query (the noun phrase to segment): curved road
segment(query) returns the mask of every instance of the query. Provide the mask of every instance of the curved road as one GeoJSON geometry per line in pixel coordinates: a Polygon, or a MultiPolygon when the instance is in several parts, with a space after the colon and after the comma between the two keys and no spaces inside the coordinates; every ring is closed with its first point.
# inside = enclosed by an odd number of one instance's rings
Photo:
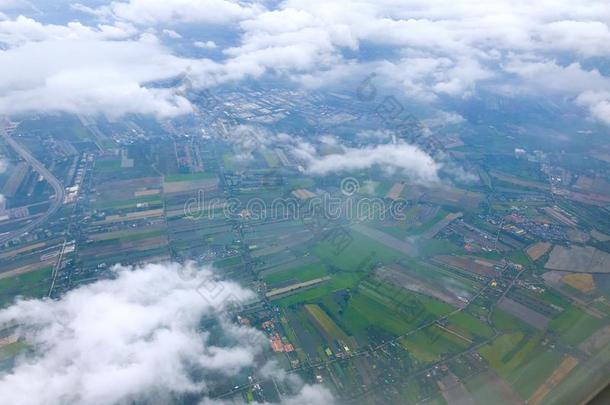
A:
{"type": "Polygon", "coordinates": [[[17,142],[0,127],[0,136],[4,138],[9,145],[37,172],[54,188],[55,195],[50,207],[45,214],[37,218],[25,226],[21,228],[4,235],[0,236],[0,245],[9,240],[20,236],[34,229],[44,223],[54,214],[58,211],[63,203],[65,195],[65,191],[62,183],[39,161],[24,147],[17,142]]]}

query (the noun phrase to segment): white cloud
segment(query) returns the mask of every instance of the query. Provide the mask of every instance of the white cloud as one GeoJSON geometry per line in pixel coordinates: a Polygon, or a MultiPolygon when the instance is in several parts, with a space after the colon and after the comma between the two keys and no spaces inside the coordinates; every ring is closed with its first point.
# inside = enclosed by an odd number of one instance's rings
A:
{"type": "MultiPolygon", "coordinates": [[[[172,392],[198,392],[205,387],[204,382],[193,381],[188,375],[191,368],[209,372],[214,371],[230,374],[253,364],[253,357],[260,348],[253,340],[241,340],[238,345],[224,347],[211,344],[207,333],[197,333],[200,320],[205,316],[216,315],[227,306],[221,299],[198,287],[213,276],[209,269],[198,269],[173,264],[169,265],[151,265],[131,271],[119,266],[117,279],[98,282],[72,291],[58,301],[39,300],[21,301],[0,312],[0,322],[17,321],[28,343],[40,349],[34,360],[21,360],[12,372],[0,378],[0,396],[8,403],[16,404],[33,403],[106,403],[129,402],[138,398],[166,397],[172,392]],[[191,274],[193,279],[180,275],[191,274]]],[[[223,290],[223,298],[232,296],[242,300],[252,297],[252,293],[231,282],[218,281],[215,288],[223,290]]],[[[223,330],[228,336],[227,340],[243,337],[245,330],[224,325],[223,330]]]]}
{"type": "Polygon", "coordinates": [[[478,61],[470,59],[454,59],[446,57],[414,56],[403,58],[396,62],[384,61],[375,68],[386,82],[394,83],[409,97],[428,102],[436,100],[439,95],[447,95],[462,98],[468,97],[474,92],[476,85],[479,81],[490,79],[494,76],[493,72],[481,66],[478,61]]]}
{"type": "MultiPolygon", "coordinates": [[[[31,41],[65,40],[72,37],[81,40],[133,42],[134,32],[163,32],[165,36],[174,37],[176,32],[168,28],[183,23],[220,24],[239,39],[230,48],[221,50],[225,58],[215,61],[201,60],[192,67],[193,83],[199,86],[211,86],[225,82],[259,77],[270,72],[290,78],[309,87],[319,87],[352,78],[364,68],[376,72],[389,85],[422,102],[433,103],[444,97],[464,98],[473,95],[481,85],[501,90],[507,73],[518,74],[525,82],[517,83],[526,91],[534,88],[565,95],[575,85],[583,87],[579,93],[598,90],[593,82],[587,84],[582,74],[577,81],[567,81],[567,89],[549,82],[544,88],[529,78],[527,68],[518,63],[546,63],[556,58],[568,61],[565,66],[580,66],[584,57],[610,57],[609,39],[610,3],[604,0],[545,0],[533,3],[525,0],[333,0],[285,0],[280,2],[213,0],[115,0],[104,6],[93,8],[77,4],[74,8],[96,15],[106,24],[89,27],[77,22],[64,25],[44,25],[25,17],[0,22],[0,40],[10,46],[23,45],[31,41]],[[379,49],[380,55],[370,58],[359,53],[365,47],[379,49]]],[[[135,92],[147,100],[140,112],[160,110],[157,114],[162,116],[188,112],[188,108],[168,108],[168,92],[140,91],[135,92]],[[150,100],[153,96],[162,99],[156,104],[150,100]]],[[[216,44],[209,40],[195,44],[210,49],[216,44]]],[[[44,110],[48,102],[35,107],[44,110]]]]}
{"type": "Polygon", "coordinates": [[[334,399],[329,391],[322,389],[318,386],[313,386],[309,385],[303,387],[300,391],[298,395],[291,397],[286,398],[282,403],[284,405],[311,405],[328,404],[330,405],[334,403],[334,399]]]}
{"type": "Polygon", "coordinates": [[[201,23],[224,24],[245,19],[254,16],[262,11],[263,7],[255,2],[242,2],[226,0],[130,0],[128,1],[114,1],[107,6],[103,6],[94,11],[99,15],[108,16],[142,25],[154,25],[164,23],[174,24],[179,23],[201,23]]]}
{"type": "Polygon", "coordinates": [[[396,137],[392,131],[386,130],[365,130],[357,133],[356,137],[363,140],[389,141],[396,137]]]}
{"type": "Polygon", "coordinates": [[[586,70],[577,62],[564,66],[559,64],[553,60],[532,60],[516,58],[506,64],[505,69],[507,72],[515,74],[525,81],[526,88],[531,91],[544,91],[552,93],[574,95],[592,89],[610,89],[610,78],[604,76],[597,70],[586,70]]]}
{"type": "Polygon", "coordinates": [[[199,48],[206,49],[215,49],[217,46],[215,42],[210,40],[208,41],[195,41],[193,45],[199,48]]]}
{"type": "Polygon", "coordinates": [[[167,29],[163,29],[163,34],[173,39],[178,39],[182,38],[182,35],[177,32],[173,30],[167,29]]]}
{"type": "Polygon", "coordinates": [[[438,172],[441,166],[431,157],[416,146],[400,143],[402,144],[386,144],[360,148],[345,148],[344,152],[322,156],[313,155],[312,150],[301,149],[301,156],[307,160],[307,172],[314,174],[321,175],[366,169],[376,166],[386,170],[400,170],[402,174],[415,181],[428,182],[438,182],[438,172]]]}
{"type": "MultiPolygon", "coordinates": [[[[255,295],[233,282],[218,280],[208,268],[198,268],[191,264],[152,264],[136,269],[116,267],[117,277],[112,280],[99,281],[69,292],[59,300],[34,300],[20,301],[0,312],[0,323],[18,322],[20,333],[35,352],[18,359],[13,371],[0,375],[0,396],[3,402],[13,404],[106,404],[139,402],[170,403],[173,394],[191,393],[203,396],[215,376],[233,376],[256,365],[255,358],[267,341],[259,331],[229,322],[223,312],[230,304],[250,299],[255,295]],[[219,328],[215,333],[222,333],[221,339],[212,339],[210,332],[201,329],[202,318],[217,319],[219,328]]],[[[328,392],[320,387],[304,386],[296,398],[330,398],[328,392]]]]}
{"type": "Polygon", "coordinates": [[[459,114],[453,112],[439,111],[433,118],[427,119],[422,122],[428,127],[432,129],[438,127],[442,127],[450,125],[456,125],[464,123],[466,121],[464,117],[459,114]]]}
{"type": "Polygon", "coordinates": [[[610,125],[610,91],[588,91],[581,94],[577,97],[577,103],[588,108],[592,116],[600,121],[610,125]]]}
{"type": "Polygon", "coordinates": [[[195,62],[173,56],[156,42],[145,37],[136,41],[70,40],[50,40],[30,43],[0,52],[0,113],[5,114],[44,111],[60,111],[73,113],[94,114],[101,113],[114,117],[129,113],[153,114],[162,117],[179,115],[192,111],[191,103],[174,89],[154,88],[146,85],[153,81],[177,77],[195,62]]]}
{"type": "Polygon", "coordinates": [[[247,76],[258,76],[268,71],[287,72],[296,80],[309,86],[318,86],[350,76],[349,71],[354,70],[353,61],[345,57],[346,50],[357,50],[365,43],[391,48],[404,56],[385,58],[371,65],[388,83],[397,85],[406,95],[427,102],[433,102],[440,96],[467,97],[475,93],[478,83],[495,80],[502,82],[506,58],[536,54],[537,59],[559,51],[576,61],[583,56],[610,56],[607,45],[609,37],[610,5],[604,1],[566,0],[537,2],[501,0],[468,0],[458,1],[434,0],[338,1],[286,0],[274,8],[239,23],[244,32],[241,44],[225,51],[229,57],[222,67],[226,79],[240,79],[247,76]]]}
{"type": "Polygon", "coordinates": [[[610,77],[604,76],[596,69],[586,70],[578,62],[563,66],[551,60],[533,61],[516,59],[506,66],[507,71],[520,76],[526,82],[523,91],[532,93],[539,90],[549,93],[574,97],[576,104],[586,108],[591,116],[603,123],[610,124],[610,77]]]}
{"type": "Polygon", "coordinates": [[[131,37],[137,33],[134,27],[127,24],[106,25],[102,24],[95,28],[84,25],[79,22],[71,22],[66,25],[43,24],[31,18],[23,16],[19,16],[14,19],[8,19],[0,21],[0,42],[12,46],[20,45],[35,41],[56,40],[112,40],[125,39],[131,37]]]}

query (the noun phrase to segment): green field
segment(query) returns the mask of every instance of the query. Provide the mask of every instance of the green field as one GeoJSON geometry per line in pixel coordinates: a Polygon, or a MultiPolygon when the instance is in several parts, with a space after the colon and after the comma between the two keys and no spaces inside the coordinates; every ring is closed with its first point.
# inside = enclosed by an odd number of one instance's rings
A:
{"type": "Polygon", "coordinates": [[[403,254],[357,232],[349,232],[350,241],[344,249],[341,247],[345,246],[331,236],[321,241],[313,247],[313,252],[324,261],[330,265],[335,266],[346,271],[356,271],[360,270],[359,266],[365,265],[377,262],[387,263],[396,261],[405,257],[403,254]]]}
{"type": "Polygon", "coordinates": [[[507,359],[506,356],[513,351],[525,337],[522,332],[514,332],[501,335],[490,344],[483,347],[479,350],[480,354],[486,359],[489,364],[500,376],[504,377],[518,365],[518,361],[510,361],[513,359],[507,359]]]}
{"type": "Polygon", "coordinates": [[[550,375],[562,357],[556,352],[547,351],[541,344],[542,338],[541,334],[527,335],[522,332],[504,333],[490,344],[483,347],[479,350],[480,353],[494,370],[500,376],[513,385],[516,391],[524,398],[528,397],[548,375],[550,375]]]}
{"type": "Polygon", "coordinates": [[[357,284],[361,279],[358,274],[345,272],[337,275],[333,275],[332,279],[320,285],[292,295],[274,301],[281,306],[289,306],[302,303],[319,302],[322,298],[322,297],[335,291],[351,287],[357,284]]]}
{"type": "Polygon", "coordinates": [[[349,298],[342,308],[335,307],[333,314],[343,327],[362,341],[366,341],[375,331],[394,336],[398,336],[413,330],[418,326],[437,318],[451,310],[450,306],[435,300],[413,293],[393,288],[387,285],[375,286],[365,282],[360,285],[356,291],[352,292],[349,298]]]}
{"type": "Polygon", "coordinates": [[[440,254],[445,254],[458,253],[463,251],[461,247],[445,239],[434,239],[430,240],[427,240],[423,243],[419,245],[419,251],[421,255],[426,256],[432,256],[440,254]]]}
{"type": "Polygon", "coordinates": [[[608,377],[610,374],[608,365],[610,361],[610,345],[607,346],[594,356],[582,362],[558,385],[546,396],[542,402],[543,405],[549,405],[561,403],[569,404],[582,402],[583,398],[586,398],[594,392],[604,387],[608,382],[608,377]]]}
{"type": "Polygon", "coordinates": [[[114,159],[112,160],[100,160],[96,162],[95,167],[96,170],[102,173],[109,173],[122,170],[121,165],[121,160],[119,159],[114,159]]]}
{"type": "Polygon", "coordinates": [[[485,323],[471,315],[463,312],[463,311],[451,316],[448,320],[450,326],[461,334],[472,339],[477,338],[489,338],[493,336],[493,330],[485,323]]]}
{"type": "Polygon", "coordinates": [[[553,372],[560,364],[564,356],[555,351],[547,350],[537,350],[530,353],[529,357],[516,369],[507,376],[507,379],[517,393],[524,399],[529,398],[535,391],[553,372]]]}
{"type": "Polygon", "coordinates": [[[524,322],[508,313],[496,307],[494,308],[491,320],[494,326],[498,329],[505,331],[527,331],[531,329],[531,326],[530,326],[524,322]]]}
{"type": "Polygon", "coordinates": [[[37,298],[45,296],[49,289],[52,272],[52,267],[48,267],[42,269],[30,272],[10,278],[0,279],[0,306],[3,307],[11,303],[16,296],[22,296],[26,298],[37,298]]]}
{"type": "Polygon", "coordinates": [[[330,237],[321,240],[314,244],[312,249],[315,255],[320,259],[319,263],[272,274],[267,277],[266,281],[275,283],[293,279],[304,281],[314,278],[311,274],[319,274],[328,273],[331,277],[330,281],[318,286],[281,299],[277,301],[280,305],[285,306],[303,303],[319,301],[323,296],[337,290],[353,288],[359,282],[368,276],[373,266],[380,262],[393,262],[405,258],[402,254],[356,232],[350,232],[348,245],[338,244],[337,240],[330,237]],[[338,247],[344,247],[339,250],[338,247]]]}
{"type": "Polygon", "coordinates": [[[269,284],[275,284],[293,280],[296,282],[302,282],[311,280],[317,278],[323,277],[328,274],[326,265],[318,263],[313,263],[288,269],[280,272],[270,274],[262,278],[269,284]]]}
{"type": "Polygon", "coordinates": [[[243,261],[242,260],[241,256],[233,256],[235,257],[231,257],[219,260],[214,262],[213,265],[216,268],[222,268],[231,267],[239,264],[243,261]]]}
{"type": "Polygon", "coordinates": [[[343,345],[350,345],[351,340],[349,338],[345,333],[328,315],[319,305],[313,304],[308,304],[304,306],[304,310],[314,319],[316,324],[322,329],[322,334],[330,337],[336,341],[339,341],[343,345]]]}
{"type": "Polygon", "coordinates": [[[588,337],[605,324],[604,321],[590,315],[574,306],[571,306],[566,310],[550,322],[549,329],[558,334],[561,341],[571,345],[577,345],[588,337]]]}
{"type": "Polygon", "coordinates": [[[412,357],[420,363],[429,363],[439,361],[444,354],[456,353],[464,349],[468,346],[467,342],[451,334],[444,331],[436,326],[431,326],[422,330],[418,331],[400,339],[400,343],[409,353],[412,357]]]}
{"type": "Polygon", "coordinates": [[[164,182],[174,182],[191,181],[200,180],[213,179],[217,177],[217,175],[213,173],[201,172],[196,173],[188,173],[184,174],[180,173],[176,174],[172,174],[164,176],[164,182]]]}

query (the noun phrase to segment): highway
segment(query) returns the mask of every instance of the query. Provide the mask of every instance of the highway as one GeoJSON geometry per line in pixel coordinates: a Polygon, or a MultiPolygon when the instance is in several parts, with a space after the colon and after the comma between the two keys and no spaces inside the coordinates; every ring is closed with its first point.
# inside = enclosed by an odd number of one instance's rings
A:
{"type": "Polygon", "coordinates": [[[0,136],[4,138],[7,143],[38,173],[51,185],[55,193],[53,200],[47,212],[20,229],[10,232],[7,234],[0,236],[0,244],[4,243],[9,240],[20,236],[36,228],[44,223],[54,214],[58,211],[63,203],[65,195],[64,185],[39,161],[24,147],[17,142],[0,127],[0,136]]]}

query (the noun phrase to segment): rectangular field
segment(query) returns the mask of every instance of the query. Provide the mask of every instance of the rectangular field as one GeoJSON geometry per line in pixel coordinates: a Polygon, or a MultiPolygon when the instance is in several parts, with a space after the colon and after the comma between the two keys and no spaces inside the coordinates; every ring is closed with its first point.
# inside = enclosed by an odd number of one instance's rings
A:
{"type": "Polygon", "coordinates": [[[512,315],[524,321],[535,328],[541,330],[545,330],[551,319],[509,298],[503,298],[498,305],[498,307],[512,315]]]}

